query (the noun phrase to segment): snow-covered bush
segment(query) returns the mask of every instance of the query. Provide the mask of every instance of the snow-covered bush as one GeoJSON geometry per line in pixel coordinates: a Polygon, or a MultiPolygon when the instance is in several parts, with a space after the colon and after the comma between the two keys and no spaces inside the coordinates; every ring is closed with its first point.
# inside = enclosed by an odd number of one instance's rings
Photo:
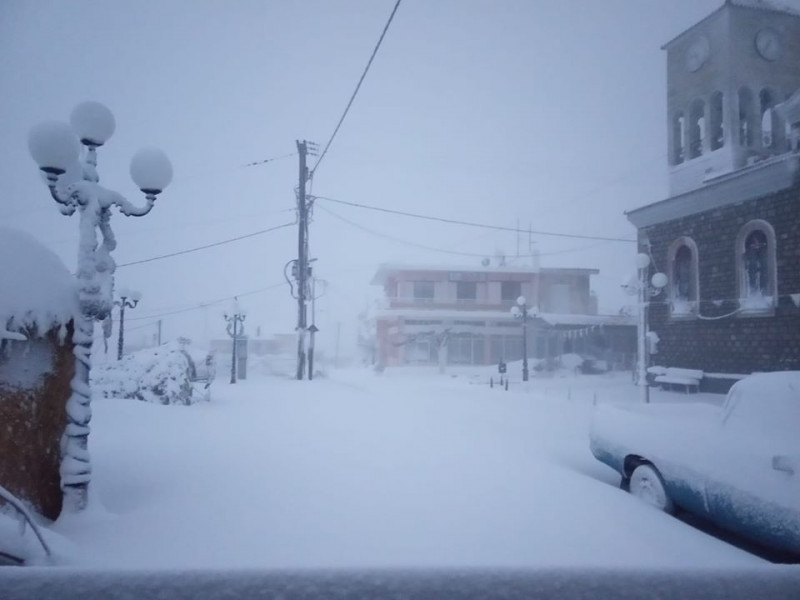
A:
{"type": "Polygon", "coordinates": [[[198,370],[189,354],[179,344],[168,344],[155,348],[141,350],[126,356],[120,361],[103,365],[96,365],[92,372],[92,386],[95,393],[104,397],[131,398],[153,403],[189,405],[209,398],[209,381],[195,381],[198,370]]]}

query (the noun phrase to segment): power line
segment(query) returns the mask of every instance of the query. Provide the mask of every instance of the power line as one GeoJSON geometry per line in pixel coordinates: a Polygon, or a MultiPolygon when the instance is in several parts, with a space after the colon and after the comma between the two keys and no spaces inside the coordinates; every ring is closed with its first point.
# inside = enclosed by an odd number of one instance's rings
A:
{"type": "MultiPolygon", "coordinates": [[[[353,207],[391,214],[420,219],[451,224],[518,233],[523,231],[517,228],[465,221],[402,211],[347,201],[321,196],[313,196],[314,201],[318,199],[353,207]]],[[[528,232],[532,234],[547,236],[567,238],[614,242],[636,243],[636,239],[624,238],[570,234],[529,229],[528,232]]]]}
{"type": "Polygon", "coordinates": [[[342,115],[331,136],[314,166],[311,170],[309,176],[311,179],[324,158],[348,113],[354,101],[378,51],[401,2],[401,0],[397,0],[374,49],[358,82],[353,93],[350,98],[342,115]]]}
{"type": "MultiPolygon", "coordinates": [[[[434,247],[409,241],[376,231],[345,218],[321,206],[319,208],[331,216],[345,223],[372,235],[410,246],[431,251],[454,255],[481,258],[485,258],[488,254],[458,251],[434,247]]],[[[588,249],[606,243],[605,241],[563,250],[543,253],[515,255],[507,258],[528,258],[564,254],[588,249]]]]}
{"type": "Polygon", "coordinates": [[[285,223],[285,224],[262,230],[236,237],[201,246],[183,250],[167,254],[161,255],[117,265],[118,268],[141,264],[172,257],[192,253],[198,251],[227,244],[267,233],[284,228],[293,226],[296,223],[285,223]]]}
{"type": "Polygon", "coordinates": [[[156,319],[167,316],[203,309],[226,301],[257,294],[281,287],[286,284],[282,282],[274,284],[258,289],[240,293],[214,300],[205,301],[197,304],[182,308],[151,315],[126,318],[126,321],[139,321],[143,320],[156,319]]]}
{"type": "Polygon", "coordinates": [[[296,152],[293,152],[283,155],[256,161],[242,165],[242,168],[244,168],[262,165],[271,162],[283,159],[292,157],[296,155],[296,152]]]}

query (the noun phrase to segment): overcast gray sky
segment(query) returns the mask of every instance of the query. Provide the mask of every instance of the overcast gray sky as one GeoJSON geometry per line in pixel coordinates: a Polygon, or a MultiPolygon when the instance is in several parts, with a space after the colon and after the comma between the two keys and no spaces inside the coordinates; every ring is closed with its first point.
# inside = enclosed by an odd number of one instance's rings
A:
{"type": "MultiPolygon", "coordinates": [[[[493,224],[588,235],[635,237],[623,211],[666,197],[665,56],[660,46],[722,4],[722,0],[404,0],[350,113],[314,181],[313,194],[383,207],[493,224]]],[[[327,142],[394,4],[394,0],[214,1],[190,0],[104,1],[0,0],[0,182],[0,222],[35,234],[74,267],[78,219],[60,216],[27,152],[28,128],[43,119],[67,119],[74,104],[91,98],[109,105],[117,119],[117,132],[99,154],[101,182],[140,203],[142,197],[128,177],[129,159],[140,146],[160,145],[172,159],[176,177],[146,218],[113,217],[119,244],[115,257],[119,264],[209,243],[293,221],[296,156],[245,169],[241,165],[294,152],[296,138],[327,142]]],[[[481,258],[424,250],[413,244],[478,255],[517,252],[516,235],[407,219],[319,201],[310,233],[312,255],[319,258],[317,274],[330,282],[328,295],[319,303],[322,344],[330,347],[335,322],[351,323],[371,292],[369,282],[380,261],[479,264],[481,258]]],[[[297,253],[294,227],[220,247],[117,270],[117,285],[138,288],[145,297],[130,317],[131,336],[144,334],[157,315],[281,283],[283,265],[297,253]]],[[[603,309],[616,310],[625,301],[618,284],[633,268],[633,245],[533,236],[544,265],[601,268],[594,282],[603,309]]],[[[263,333],[292,331],[296,309],[285,285],[243,297],[251,334],[259,324],[263,333]]],[[[222,305],[164,316],[166,336],[223,337],[222,305]]],[[[519,246],[527,254],[527,235],[519,246]]]]}

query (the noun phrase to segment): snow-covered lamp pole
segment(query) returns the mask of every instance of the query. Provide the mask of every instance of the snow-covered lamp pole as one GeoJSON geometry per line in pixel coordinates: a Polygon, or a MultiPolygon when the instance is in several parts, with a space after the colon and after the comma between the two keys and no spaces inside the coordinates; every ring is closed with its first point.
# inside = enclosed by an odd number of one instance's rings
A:
{"type": "Polygon", "coordinates": [[[510,311],[513,317],[516,318],[521,319],[522,323],[523,339],[523,381],[526,382],[529,380],[528,357],[527,344],[527,324],[528,320],[535,317],[535,313],[532,318],[531,313],[536,311],[529,311],[526,299],[523,295],[517,298],[517,304],[511,307],[510,311]]]}
{"type": "Polygon", "coordinates": [[[125,307],[132,309],[136,307],[141,298],[141,294],[137,291],[124,288],[118,291],[119,299],[114,301],[114,305],[119,307],[120,311],[118,345],[117,361],[121,360],[123,355],[124,341],[124,327],[125,307]]]}
{"type": "Polygon", "coordinates": [[[651,262],[648,254],[639,253],[636,258],[636,264],[638,271],[638,278],[635,283],[629,282],[623,286],[629,294],[638,294],[638,301],[639,307],[637,325],[637,340],[638,344],[637,359],[637,377],[640,388],[640,396],[643,403],[650,403],[649,388],[646,378],[647,374],[647,308],[649,304],[649,298],[659,295],[668,282],[667,274],[656,272],[648,283],[648,270],[651,262]]]}
{"type": "Polygon", "coordinates": [[[80,315],[76,316],[73,339],[76,361],[75,374],[71,383],[72,394],[67,404],[67,424],[62,444],[62,457],[60,470],[65,512],[78,512],[87,506],[91,469],[88,442],[91,397],[90,374],[94,322],[106,319],[113,308],[113,276],[116,266],[110,253],[116,248],[116,241],[110,225],[111,207],[116,206],[123,215],[140,217],[150,213],[158,194],[172,181],[172,166],[165,154],[158,149],[143,149],[134,155],[129,169],[132,179],[145,195],[146,202],[143,207],[135,206],[121,195],[100,185],[97,170],[97,149],[111,137],[115,128],[115,119],[108,107],[96,102],[84,102],[75,107],[71,114],[70,124],[54,121],[41,122],[30,130],[28,142],[31,155],[45,175],[48,187],[62,214],[68,216],[79,213],[79,246],[77,268],[79,287],[80,315]],[[59,177],[68,173],[66,185],[58,186],[59,177]],[[97,229],[102,234],[102,242],[98,244],[97,229]]]}
{"type": "Polygon", "coordinates": [[[225,313],[224,317],[227,323],[227,333],[232,339],[232,354],[231,377],[230,383],[235,384],[237,380],[236,378],[237,370],[237,352],[238,340],[243,334],[244,330],[243,325],[246,315],[240,306],[236,298],[230,314],[225,313]]]}

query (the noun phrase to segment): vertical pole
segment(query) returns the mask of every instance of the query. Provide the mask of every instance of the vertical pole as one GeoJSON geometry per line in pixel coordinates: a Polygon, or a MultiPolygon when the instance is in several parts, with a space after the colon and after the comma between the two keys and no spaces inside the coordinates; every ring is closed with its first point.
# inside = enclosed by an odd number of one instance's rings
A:
{"type": "Polygon", "coordinates": [[[305,367],[306,302],[306,286],[307,264],[306,248],[307,240],[307,216],[306,193],[307,168],[306,163],[307,147],[306,142],[296,141],[299,158],[298,211],[298,258],[297,262],[298,280],[298,322],[297,327],[298,335],[297,358],[297,366],[296,377],[298,381],[303,379],[305,367]]]}
{"type": "Polygon", "coordinates": [[[232,340],[232,356],[231,377],[230,384],[236,384],[237,342],[237,336],[238,332],[237,323],[238,315],[234,313],[233,317],[232,340]]]}
{"type": "Polygon", "coordinates": [[[526,382],[529,380],[527,340],[527,322],[528,318],[527,305],[522,305],[523,337],[523,381],[526,382]]]}
{"type": "Polygon", "coordinates": [[[119,325],[118,346],[117,361],[121,360],[123,354],[124,340],[124,324],[125,302],[125,298],[121,298],[120,307],[120,320],[119,325]]]}
{"type": "Polygon", "coordinates": [[[647,373],[646,368],[646,330],[647,282],[647,269],[639,269],[639,288],[638,292],[639,304],[639,311],[637,324],[638,344],[638,358],[637,362],[638,384],[640,387],[640,398],[643,403],[649,403],[649,389],[646,378],[647,373]]]}
{"type": "Polygon", "coordinates": [[[158,334],[157,339],[159,347],[162,343],[162,321],[160,318],[158,321],[158,334]]]}
{"type": "Polygon", "coordinates": [[[316,280],[312,275],[311,292],[311,302],[312,308],[311,312],[312,316],[311,321],[310,341],[308,355],[308,379],[313,380],[315,340],[315,335],[316,331],[315,320],[316,290],[315,288],[316,280]]]}

